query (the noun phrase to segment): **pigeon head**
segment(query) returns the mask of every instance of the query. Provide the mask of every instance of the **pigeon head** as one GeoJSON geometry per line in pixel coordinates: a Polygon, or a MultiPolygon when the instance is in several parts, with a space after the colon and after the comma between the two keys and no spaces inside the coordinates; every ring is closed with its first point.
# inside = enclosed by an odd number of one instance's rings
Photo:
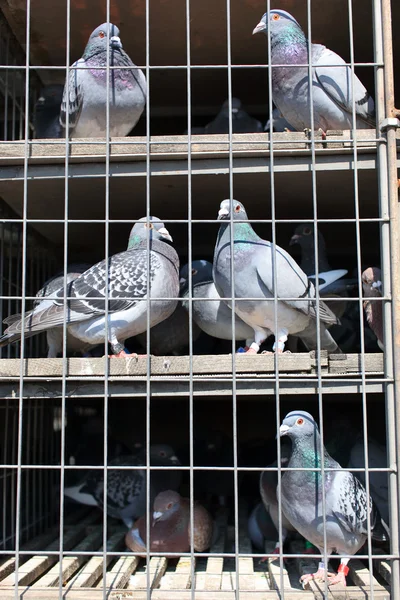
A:
{"type": "Polygon", "coordinates": [[[381,270],[376,267],[368,267],[362,274],[362,282],[363,292],[365,297],[378,297],[382,296],[382,289],[381,270]]]}
{"type": "MultiPolygon", "coordinates": [[[[213,281],[212,274],[212,264],[205,260],[197,260],[192,262],[192,285],[213,281]]],[[[181,291],[185,291],[188,287],[189,271],[189,265],[187,264],[181,268],[180,273],[180,281],[181,291]]]]}
{"type": "Polygon", "coordinates": [[[317,431],[318,433],[318,427],[312,415],[307,412],[298,410],[300,411],[293,411],[287,414],[283,420],[279,430],[280,436],[289,436],[289,438],[293,439],[306,436],[314,436],[317,431]]]}
{"type": "Polygon", "coordinates": [[[86,47],[83,56],[85,59],[94,54],[106,51],[107,45],[108,43],[112,50],[118,49],[122,49],[122,44],[119,35],[120,32],[117,26],[111,23],[103,23],[94,30],[90,36],[86,47]]]}
{"type": "Polygon", "coordinates": [[[170,490],[165,491],[161,492],[155,497],[153,505],[153,516],[152,523],[153,527],[158,521],[164,521],[168,519],[175,513],[179,510],[181,497],[177,492],[170,490]]]}
{"type": "Polygon", "coordinates": [[[152,465],[156,464],[169,465],[167,464],[175,465],[179,465],[181,464],[172,447],[166,444],[152,444],[150,447],[150,461],[152,465]]]}
{"type": "Polygon", "coordinates": [[[229,220],[231,216],[235,220],[248,220],[247,214],[243,205],[239,202],[233,199],[226,199],[221,202],[220,207],[218,214],[218,220],[229,220]]]}
{"type": "Polygon", "coordinates": [[[130,233],[128,244],[128,249],[131,249],[137,245],[148,237],[151,239],[156,239],[162,241],[169,240],[167,241],[172,242],[172,238],[162,221],[156,217],[142,217],[133,227],[130,233]]]}
{"type": "Polygon", "coordinates": [[[41,94],[37,101],[36,106],[36,110],[40,110],[45,111],[55,108],[60,109],[63,93],[64,86],[61,84],[53,84],[47,86],[42,89],[41,94]]]}
{"type": "MultiPolygon", "coordinates": [[[[233,116],[237,115],[241,109],[242,108],[242,104],[240,100],[238,98],[232,97],[231,102],[232,109],[231,110],[233,116]]],[[[227,116],[229,116],[229,99],[228,99],[223,103],[222,107],[221,112],[227,116]]]]}
{"type": "MultiPolygon", "coordinates": [[[[289,246],[299,244],[302,249],[307,251],[314,250],[314,229],[312,224],[299,224],[289,242],[289,246]]],[[[318,242],[319,252],[324,251],[325,249],[325,242],[323,237],[320,231],[318,231],[318,242]]]]}
{"type": "Polygon", "coordinates": [[[272,39],[281,36],[287,36],[292,37],[294,33],[298,37],[301,33],[301,37],[305,39],[304,34],[299,24],[291,14],[283,10],[273,9],[275,10],[270,10],[269,19],[268,18],[268,13],[265,13],[258,24],[254,29],[252,33],[254,35],[261,32],[267,35],[269,29],[272,39]]]}

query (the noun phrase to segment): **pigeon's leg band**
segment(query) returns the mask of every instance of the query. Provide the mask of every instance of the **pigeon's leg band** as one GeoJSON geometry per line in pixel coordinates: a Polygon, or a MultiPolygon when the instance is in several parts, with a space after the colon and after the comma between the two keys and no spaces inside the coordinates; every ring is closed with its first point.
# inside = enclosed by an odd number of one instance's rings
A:
{"type": "Polygon", "coordinates": [[[253,342],[250,347],[250,350],[254,350],[257,354],[259,352],[260,348],[259,344],[258,344],[255,342],[253,342]]]}
{"type": "Polygon", "coordinates": [[[345,577],[348,575],[349,571],[349,567],[346,565],[342,563],[341,563],[338,568],[338,573],[343,573],[345,577]]]}
{"type": "Polygon", "coordinates": [[[319,562],[318,566],[318,570],[325,570],[325,566],[324,562],[319,562]]]}

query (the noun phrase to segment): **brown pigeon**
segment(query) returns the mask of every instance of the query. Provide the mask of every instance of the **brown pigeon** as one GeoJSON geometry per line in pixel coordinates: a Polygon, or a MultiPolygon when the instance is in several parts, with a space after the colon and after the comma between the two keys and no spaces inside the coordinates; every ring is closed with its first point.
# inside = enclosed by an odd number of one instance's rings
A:
{"type": "Polygon", "coordinates": [[[382,289],[381,270],[376,267],[368,267],[362,274],[362,284],[364,297],[367,298],[363,303],[364,309],[369,326],[376,335],[379,348],[384,352],[383,333],[383,301],[372,301],[370,298],[382,297],[382,289]]]}
{"type": "MultiPolygon", "coordinates": [[[[150,552],[190,552],[190,503],[188,498],[182,498],[176,491],[168,490],[158,494],[154,501],[152,519],[150,530],[150,552]]],[[[211,544],[213,529],[213,522],[209,513],[202,505],[194,503],[194,533],[193,546],[195,551],[204,552],[211,544]]],[[[125,536],[126,545],[134,552],[142,553],[146,551],[145,541],[146,537],[146,517],[142,516],[135,523],[133,527],[125,536]]]]}

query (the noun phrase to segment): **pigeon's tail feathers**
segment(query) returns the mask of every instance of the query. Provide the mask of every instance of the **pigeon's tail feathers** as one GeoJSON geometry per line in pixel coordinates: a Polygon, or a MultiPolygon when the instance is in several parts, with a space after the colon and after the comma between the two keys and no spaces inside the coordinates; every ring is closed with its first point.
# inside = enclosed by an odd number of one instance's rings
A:
{"type": "MultiPolygon", "coordinates": [[[[330,308],[321,300],[319,303],[319,316],[320,320],[328,325],[335,325],[340,324],[340,320],[330,308]]],[[[315,303],[310,303],[310,313],[313,318],[317,319],[317,311],[315,303]]]]}
{"type": "MultiPolygon", "coordinates": [[[[317,349],[317,327],[315,321],[311,321],[306,329],[305,329],[297,335],[302,341],[310,352],[317,349]]],[[[329,354],[342,353],[336,342],[326,327],[322,324],[320,324],[320,340],[321,350],[326,350],[329,354]]]]}
{"type": "MultiPolygon", "coordinates": [[[[0,347],[3,347],[9,344],[20,341],[21,339],[21,335],[20,333],[12,334],[4,333],[0,338],[0,347]]],[[[38,333],[40,332],[26,332],[24,333],[24,337],[25,341],[28,338],[32,337],[38,333]]]]}
{"type": "Polygon", "coordinates": [[[69,498],[81,504],[92,506],[98,506],[97,502],[93,495],[87,491],[86,483],[82,483],[76,486],[66,487],[64,490],[64,495],[69,498]]]}
{"type": "Polygon", "coordinates": [[[376,541],[382,542],[386,542],[390,540],[390,531],[388,526],[381,516],[377,508],[375,507],[377,514],[377,518],[374,526],[372,530],[372,539],[376,541]]]}

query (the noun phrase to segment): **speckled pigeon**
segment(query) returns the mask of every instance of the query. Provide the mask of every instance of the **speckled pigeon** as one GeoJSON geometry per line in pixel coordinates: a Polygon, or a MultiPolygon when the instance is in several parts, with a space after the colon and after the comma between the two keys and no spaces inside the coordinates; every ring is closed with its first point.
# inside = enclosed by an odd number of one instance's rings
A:
{"type": "MultiPolygon", "coordinates": [[[[92,345],[105,343],[105,303],[106,285],[108,285],[108,339],[114,356],[125,356],[123,342],[128,338],[146,330],[148,305],[147,298],[148,265],[150,268],[150,294],[152,299],[163,298],[167,299],[151,302],[150,325],[153,326],[170,316],[176,307],[179,293],[179,261],[176,251],[163,240],[173,240],[161,221],[155,217],[143,218],[133,226],[131,231],[127,250],[111,257],[106,265],[105,260],[96,264],[68,285],[67,315],[68,333],[83,342],[92,345]]],[[[24,317],[25,337],[56,327],[60,327],[64,322],[64,289],[55,294],[56,298],[52,300],[44,300],[24,317]]],[[[14,315],[5,319],[9,326],[0,338],[0,346],[20,340],[22,320],[14,315]]]]}
{"type": "MultiPolygon", "coordinates": [[[[388,473],[384,471],[370,471],[369,476],[370,494],[378,508],[381,515],[385,522],[389,522],[389,504],[388,499],[389,495],[388,484],[388,473]]],[[[387,454],[386,447],[378,442],[368,435],[368,466],[373,469],[378,468],[388,468],[387,454]]],[[[359,437],[351,448],[350,458],[347,465],[348,469],[359,468],[365,468],[364,443],[362,437],[359,437]]],[[[365,487],[365,472],[354,473],[365,487]]]]}
{"type": "MultiPolygon", "coordinates": [[[[232,340],[232,312],[228,305],[222,301],[215,287],[212,276],[212,264],[204,260],[197,260],[192,263],[192,297],[196,299],[192,304],[192,315],[194,321],[202,331],[213,337],[226,340],[232,340]],[[205,300],[201,301],[202,298],[211,298],[214,300],[205,300]]],[[[234,322],[235,326],[235,340],[244,340],[248,348],[254,340],[254,332],[252,328],[243,321],[235,314],[234,322]]],[[[181,289],[184,297],[188,297],[188,264],[181,269],[181,289]]],[[[189,300],[184,303],[184,308],[189,311],[189,300]]]]}
{"type": "MultiPolygon", "coordinates": [[[[289,436],[292,443],[292,451],[287,468],[321,468],[323,458],[324,467],[338,470],[325,472],[324,482],[325,496],[325,519],[322,502],[322,478],[320,472],[296,470],[285,472],[281,479],[282,510],[293,526],[323,554],[324,550],[324,525],[326,529],[326,551],[328,559],[333,552],[346,555],[354,555],[364,544],[367,538],[367,520],[370,516],[371,533],[374,540],[385,541],[389,536],[388,529],[372,499],[368,498],[364,487],[352,473],[341,468],[339,464],[329,456],[325,448],[321,456],[321,441],[318,427],[310,414],[303,411],[291,411],[284,419],[280,428],[280,436],[289,436]]],[[[327,565],[320,561],[317,573],[301,576],[303,586],[313,579],[328,581],[328,585],[341,584],[346,585],[349,558],[341,558],[337,575],[328,573],[327,565]]]]}
{"type": "MultiPolygon", "coordinates": [[[[49,296],[53,297],[59,290],[63,294],[64,284],[64,275],[60,273],[45,282],[42,288],[37,292],[36,297],[39,298],[32,303],[34,307],[39,306],[41,299],[49,296]]],[[[55,358],[61,354],[63,350],[63,327],[57,327],[46,331],[48,349],[48,358],[55,358]]],[[[72,353],[79,352],[83,354],[87,352],[91,345],[83,342],[67,333],[67,353],[72,353]]],[[[81,264],[72,264],[67,269],[67,284],[75,280],[92,265],[83,263],[81,264]]]]}
{"type": "MultiPolygon", "coordinates": [[[[107,479],[107,514],[112,517],[121,519],[128,527],[132,526],[133,520],[144,514],[146,510],[146,484],[147,478],[145,470],[140,468],[146,464],[146,458],[144,450],[135,455],[125,455],[119,456],[109,462],[109,466],[131,466],[133,470],[125,469],[108,470],[107,479]]],[[[104,474],[101,469],[88,472],[80,483],[74,486],[66,487],[64,491],[65,496],[77,502],[85,505],[96,506],[103,509],[104,474]]],[[[176,490],[179,486],[181,478],[179,470],[151,470],[150,479],[150,498],[153,499],[162,490],[171,488],[176,490]]],[[[175,455],[174,450],[169,446],[164,444],[150,445],[150,466],[169,466],[180,465],[180,461],[175,455]]]]}
{"type": "MultiPolygon", "coordinates": [[[[232,123],[232,133],[243,133],[262,132],[263,128],[261,122],[251,116],[242,108],[242,104],[240,100],[233,97],[231,105],[232,107],[231,113],[232,123]]],[[[204,129],[204,134],[225,134],[229,133],[229,120],[230,116],[229,109],[229,100],[226,100],[223,104],[220,111],[214,120],[207,124],[204,129]]]]}
{"type": "Polygon", "coordinates": [[[364,300],[363,304],[368,324],[377,337],[377,342],[381,350],[384,351],[383,330],[383,301],[375,301],[371,299],[382,297],[382,283],[381,270],[376,267],[368,267],[362,274],[362,280],[363,294],[366,299],[364,300]]]}
{"type": "Polygon", "coordinates": [[[60,123],[60,111],[63,92],[63,85],[59,84],[52,84],[43,88],[35,106],[33,122],[34,130],[34,137],[38,139],[55,138],[63,138],[65,133],[60,123]]]}
{"type": "MultiPolygon", "coordinates": [[[[314,66],[312,93],[314,117],[314,126],[312,126],[310,110],[309,74],[307,66],[300,67],[272,66],[277,65],[307,64],[310,60],[308,49],[308,41],[299,24],[292,15],[283,10],[271,9],[269,17],[266,12],[252,34],[261,32],[271,36],[272,93],[273,101],[283,116],[298,132],[307,129],[321,129],[324,133],[328,130],[352,129],[352,107],[353,101],[351,68],[345,65],[345,61],[334,52],[319,44],[311,44],[311,61],[314,66]]],[[[375,128],[374,102],[359,79],[354,74],[354,95],[356,123],[357,128],[375,128]]]]}
{"type": "MultiPolygon", "coordinates": [[[[236,297],[235,311],[241,319],[254,329],[255,340],[247,352],[258,353],[261,344],[271,332],[275,333],[274,350],[283,351],[288,334],[301,335],[304,330],[312,337],[317,318],[314,286],[290,255],[281,248],[261,239],[256,233],[249,222],[236,222],[237,220],[248,221],[246,211],[240,202],[228,199],[221,202],[218,219],[222,221],[215,246],[213,269],[213,279],[219,295],[223,298],[236,297]],[[277,321],[278,327],[275,332],[273,268],[273,259],[274,249],[276,258],[277,295],[277,321]],[[233,221],[234,269],[234,290],[231,285],[231,264],[230,221],[231,217],[233,221]]],[[[321,345],[333,353],[338,347],[332,339],[324,324],[332,324],[337,322],[337,318],[324,303],[320,301],[320,315],[321,345]]]]}
{"type": "Polygon", "coordinates": [[[271,122],[269,118],[264,128],[264,131],[283,132],[291,132],[296,131],[285,118],[281,114],[278,108],[274,108],[272,114],[272,130],[271,127],[271,122]]]}
{"type": "Polygon", "coordinates": [[[103,23],[92,32],[82,57],[73,64],[64,88],[60,117],[60,122],[63,128],[67,128],[67,116],[69,112],[69,136],[83,138],[102,137],[106,136],[106,106],[109,102],[109,135],[119,137],[126,136],[136,124],[142,113],[146,103],[147,91],[146,80],[142,71],[136,67],[124,50],[119,35],[119,29],[111,23],[103,23]],[[107,99],[107,45],[109,49],[109,67],[119,67],[110,69],[109,82],[109,95],[107,99]],[[70,89],[66,89],[68,80],[70,89]]]}
{"type": "MultiPolygon", "coordinates": [[[[157,495],[154,501],[152,519],[150,530],[150,552],[189,552],[191,543],[190,508],[189,499],[181,497],[176,491],[166,490],[157,495]]],[[[213,521],[207,510],[195,501],[193,511],[193,518],[194,528],[193,547],[195,551],[204,552],[211,545],[213,530],[213,521]]],[[[125,540],[126,544],[132,551],[142,553],[146,551],[146,517],[142,516],[134,525],[132,529],[126,534],[125,540]]]]}

